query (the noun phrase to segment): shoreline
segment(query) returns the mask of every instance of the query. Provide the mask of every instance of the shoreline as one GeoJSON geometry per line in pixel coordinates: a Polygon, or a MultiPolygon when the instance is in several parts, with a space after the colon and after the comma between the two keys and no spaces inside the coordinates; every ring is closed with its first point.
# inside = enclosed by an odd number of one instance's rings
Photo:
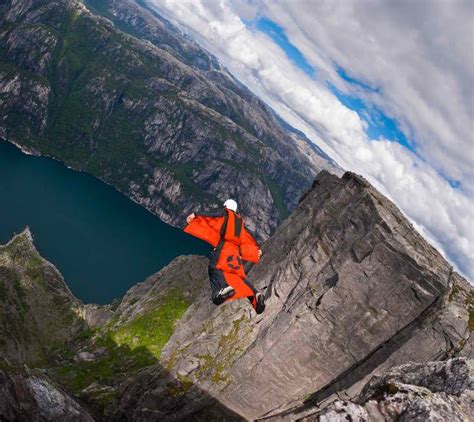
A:
{"type": "MultiPolygon", "coordinates": [[[[93,287],[84,289],[83,285],[88,285],[90,278],[96,277],[93,266],[90,267],[91,270],[79,277],[70,269],[71,265],[65,266],[71,259],[60,259],[50,251],[55,251],[49,247],[52,242],[36,244],[36,237],[30,228],[32,216],[19,219],[20,224],[14,224],[2,233],[2,240],[0,243],[0,247],[10,244],[13,240],[26,235],[35,248],[44,260],[46,260],[63,279],[68,289],[78,301],[85,305],[92,304],[101,305],[110,304],[114,300],[123,296],[129,289],[135,285],[137,281],[143,281],[162,269],[178,256],[188,255],[194,252],[191,248],[185,246],[185,236],[179,229],[168,224],[137,202],[125,195],[113,186],[103,181],[99,178],[84,171],[72,169],[59,160],[53,159],[55,161],[40,160],[36,160],[30,156],[42,156],[33,149],[21,147],[17,142],[13,142],[0,137],[0,146],[4,147],[0,153],[2,160],[5,159],[5,168],[7,171],[9,167],[17,168],[16,177],[20,177],[24,173],[23,165],[34,162],[38,163],[34,166],[41,169],[44,165],[47,169],[55,168],[52,175],[57,174],[61,176],[58,180],[67,175],[63,172],[70,170],[75,170],[74,174],[69,173],[68,180],[74,180],[69,177],[85,180],[81,177],[76,177],[81,173],[87,175],[88,181],[91,185],[91,189],[84,192],[95,192],[94,188],[102,183],[101,191],[105,189],[109,191],[107,194],[116,199],[117,194],[122,198],[117,204],[123,209],[130,211],[130,215],[137,217],[133,221],[140,221],[141,218],[147,225],[131,225],[138,228],[133,233],[140,233],[140,229],[144,227],[152,229],[156,229],[157,237],[154,237],[154,244],[144,242],[143,245],[150,249],[160,249],[167,250],[166,244],[165,246],[160,239],[165,239],[167,235],[174,242],[174,236],[181,235],[184,241],[176,242],[179,247],[173,252],[165,253],[155,252],[149,254],[156,258],[156,262],[143,260],[145,266],[137,273],[132,267],[129,271],[129,276],[124,277],[126,282],[121,281],[119,285],[125,286],[126,290],[122,291],[117,288],[118,294],[114,295],[112,299],[108,299],[108,295],[103,295],[98,287],[99,294],[92,295],[90,292],[94,292],[93,287]],[[69,278],[67,274],[74,276],[69,278]],[[6,236],[3,240],[3,234],[6,236]],[[90,273],[91,277],[86,274],[90,273]]],[[[8,192],[18,192],[18,196],[24,194],[19,190],[10,189],[3,198],[7,205],[8,192]]],[[[32,224],[36,229],[35,233],[40,240],[48,236],[39,235],[38,224],[32,224]]],[[[131,236],[131,240],[137,239],[142,240],[142,235],[131,236]]],[[[8,186],[8,177],[0,184],[8,186]]],[[[30,207],[31,213],[36,213],[33,207],[30,207]]],[[[65,249],[70,247],[68,243],[64,243],[65,249]]],[[[15,206],[12,209],[12,215],[15,215],[15,206]]],[[[133,256],[132,249],[128,255],[133,256]]],[[[103,280],[110,278],[107,274],[103,280]]],[[[45,155],[46,160],[51,158],[45,155]]],[[[201,255],[205,256],[204,250],[201,255]]],[[[27,178],[25,183],[29,183],[27,178]]],[[[88,248],[83,248],[80,250],[85,250],[88,248]]],[[[125,240],[130,238],[123,237],[125,240]]],[[[146,239],[150,236],[144,236],[146,239]]],[[[132,265],[133,268],[138,266],[132,265]]]]}
{"type": "Polygon", "coordinates": [[[100,177],[83,170],[80,170],[70,166],[61,160],[55,157],[42,153],[35,149],[30,147],[26,147],[20,144],[15,141],[0,137],[0,141],[3,141],[13,145],[19,149],[23,153],[28,156],[41,157],[51,159],[69,169],[76,172],[85,174],[101,182],[110,187],[122,195],[135,204],[139,206],[156,218],[161,222],[175,228],[182,229],[182,228],[176,225],[170,224],[169,222],[165,221],[141,203],[131,196],[120,190],[115,186],[107,181],[104,180],[100,177]]]}
{"type": "Polygon", "coordinates": [[[25,155],[34,156],[42,156],[39,151],[35,150],[36,149],[26,147],[14,141],[10,140],[4,138],[3,140],[8,143],[12,144],[22,151],[25,155]]]}

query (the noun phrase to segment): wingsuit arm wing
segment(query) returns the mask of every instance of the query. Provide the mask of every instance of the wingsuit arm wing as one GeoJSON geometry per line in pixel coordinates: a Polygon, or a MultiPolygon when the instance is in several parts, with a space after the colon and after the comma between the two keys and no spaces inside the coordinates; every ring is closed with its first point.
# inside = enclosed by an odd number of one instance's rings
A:
{"type": "Polygon", "coordinates": [[[220,232],[222,225],[224,221],[224,217],[221,212],[221,216],[208,216],[198,213],[195,217],[184,229],[185,232],[194,236],[209,243],[216,248],[220,238],[220,232]]]}
{"type": "Polygon", "coordinates": [[[243,260],[252,262],[257,263],[259,262],[259,254],[258,252],[260,248],[258,244],[254,238],[250,233],[244,226],[242,229],[241,243],[240,248],[241,256],[243,260]]]}

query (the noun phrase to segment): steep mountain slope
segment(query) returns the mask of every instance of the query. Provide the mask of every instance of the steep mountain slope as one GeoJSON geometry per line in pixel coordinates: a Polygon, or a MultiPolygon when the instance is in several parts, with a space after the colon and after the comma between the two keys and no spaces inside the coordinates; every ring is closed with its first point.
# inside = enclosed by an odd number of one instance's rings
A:
{"type": "MultiPolygon", "coordinates": [[[[249,277],[266,293],[267,310],[258,317],[244,300],[215,308],[209,299],[206,258],[197,256],[178,257],[164,269],[133,288],[114,306],[84,306],[67,295],[70,305],[81,318],[79,329],[46,353],[46,360],[33,364],[101,420],[149,421],[154,420],[232,420],[253,419],[282,420],[315,420],[333,412],[369,412],[373,396],[362,388],[374,376],[369,385],[376,390],[394,382],[398,389],[376,398],[387,409],[391,406],[393,393],[400,403],[436,407],[442,396],[431,396],[437,387],[435,375],[427,377],[425,384],[416,384],[416,374],[421,367],[413,367],[414,376],[393,369],[391,379],[382,375],[391,368],[411,361],[424,362],[461,356],[472,359],[472,331],[474,327],[474,290],[414,229],[396,207],[359,176],[347,172],[342,179],[322,171],[295,210],[264,245],[262,261],[250,270],[249,277]],[[414,383],[407,393],[399,387],[410,380],[414,383]],[[332,402],[343,398],[345,404],[332,402]]],[[[24,234],[24,262],[17,271],[22,278],[26,272],[21,269],[35,256],[30,237],[24,234]]],[[[439,372],[444,363],[425,366],[424,374],[439,372]]],[[[472,386],[463,389],[463,406],[472,393],[472,386]]],[[[10,313],[20,312],[21,304],[11,300],[10,313]]],[[[53,281],[50,295],[66,289],[53,281]]],[[[26,289],[36,289],[35,284],[21,280],[26,289]]],[[[10,375],[14,369],[7,362],[3,371],[10,375]]],[[[38,334],[44,335],[48,328],[38,324],[38,334]]],[[[10,333],[0,338],[2,344],[8,344],[10,333]]],[[[25,316],[28,322],[33,309],[27,308],[25,316]]],[[[442,394],[452,394],[447,385],[442,394]]],[[[16,362],[20,363],[25,354],[19,354],[16,362]]],[[[447,397],[449,404],[458,399],[447,397]]]]}
{"type": "MultiPolygon", "coordinates": [[[[72,295],[56,268],[39,255],[33,244],[31,233],[27,229],[0,248],[0,381],[0,418],[26,420],[30,416],[51,409],[51,415],[31,420],[67,420],[60,417],[67,416],[74,420],[90,420],[81,416],[85,411],[51,380],[59,381],[69,392],[75,394],[97,414],[117,395],[118,388],[125,378],[136,375],[141,368],[157,364],[163,347],[174,330],[174,322],[180,318],[189,306],[196,291],[207,291],[207,266],[205,258],[196,256],[178,258],[156,275],[133,288],[114,313],[111,306],[84,305],[72,295]]],[[[166,369],[159,371],[166,380],[166,369]]]]}
{"type": "Polygon", "coordinates": [[[217,206],[230,195],[238,200],[250,226],[261,239],[266,238],[296,204],[296,200],[321,168],[338,171],[337,166],[301,135],[284,127],[271,111],[218,64],[217,60],[181,34],[161,17],[134,1],[95,1],[62,0],[48,1],[8,0],[0,5],[0,137],[15,142],[27,150],[56,157],[73,168],[86,171],[108,182],[170,224],[181,226],[190,210],[217,206]]]}
{"type": "Polygon", "coordinates": [[[70,337],[75,335],[85,328],[84,322],[80,316],[81,312],[81,304],[70,292],[56,268],[41,257],[32,244],[30,231],[26,231],[16,236],[6,246],[0,246],[0,357],[10,364],[43,364],[54,348],[65,344],[70,337]]]}
{"type": "MultiPolygon", "coordinates": [[[[249,274],[249,278],[266,291],[267,311],[261,316],[255,316],[244,302],[211,310],[204,297],[193,304],[177,325],[176,330],[163,350],[161,358],[174,377],[183,376],[218,398],[226,406],[247,418],[277,417],[294,418],[313,412],[332,399],[336,393],[351,396],[357,393],[365,380],[373,374],[410,360],[421,361],[441,359],[470,350],[472,323],[473,289],[415,230],[394,205],[358,176],[347,172],[342,179],[323,172],[318,177],[297,208],[265,244],[263,260],[249,274]]],[[[119,408],[133,420],[146,420],[139,410],[144,403],[156,403],[157,409],[166,392],[151,369],[143,372],[137,380],[131,380],[119,408]]],[[[194,414],[200,405],[190,399],[180,410],[181,414],[194,414]]]]}
{"type": "Polygon", "coordinates": [[[0,420],[77,421],[89,421],[93,418],[114,418],[115,410],[113,403],[122,396],[121,386],[128,379],[138,379],[141,369],[150,367],[166,389],[166,399],[157,413],[160,417],[171,417],[182,401],[188,401],[187,394],[193,394],[201,407],[208,406],[203,415],[219,415],[229,420],[242,420],[239,416],[222,405],[200,388],[189,383],[185,377],[173,378],[160,360],[162,349],[174,331],[176,322],[181,319],[198,296],[206,298],[205,308],[211,311],[213,307],[208,300],[207,259],[199,256],[179,257],[158,273],[131,289],[121,303],[113,306],[84,305],[72,296],[62,278],[52,265],[39,256],[33,244],[30,232],[26,230],[0,249],[0,408],[0,420]]]}

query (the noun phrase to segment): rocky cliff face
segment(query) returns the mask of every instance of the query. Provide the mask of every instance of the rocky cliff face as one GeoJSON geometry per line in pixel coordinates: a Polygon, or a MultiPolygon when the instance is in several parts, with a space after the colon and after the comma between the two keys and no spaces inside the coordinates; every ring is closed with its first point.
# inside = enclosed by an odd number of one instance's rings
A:
{"type": "Polygon", "coordinates": [[[451,373],[464,379],[472,354],[472,331],[474,327],[474,290],[414,229],[395,206],[359,176],[347,172],[341,179],[323,171],[301,199],[296,209],[263,246],[263,258],[248,275],[265,293],[268,309],[258,317],[244,300],[216,307],[209,301],[206,258],[195,256],[179,257],[161,271],[130,290],[118,304],[104,307],[79,305],[79,313],[89,326],[48,352],[48,360],[40,365],[43,373],[59,384],[99,419],[144,421],[163,420],[231,420],[254,419],[283,420],[326,420],[334,414],[372,416],[375,401],[383,415],[408,415],[425,409],[425,414],[443,415],[441,409],[457,417],[466,414],[473,386],[463,381],[461,390],[452,391],[451,373]],[[389,369],[411,362],[445,361],[457,357],[454,361],[389,369]],[[440,381],[442,372],[450,376],[440,381]]]}
{"type": "MultiPolygon", "coordinates": [[[[421,362],[469,352],[470,333],[472,329],[472,288],[415,230],[394,205],[360,177],[347,172],[342,179],[324,172],[319,175],[294,212],[265,244],[263,259],[248,275],[265,292],[268,310],[261,316],[254,316],[243,302],[207,311],[205,301],[195,303],[183,317],[162,353],[162,359],[176,378],[180,374],[218,398],[224,405],[247,418],[277,417],[295,418],[314,411],[339,396],[353,397],[369,377],[392,366],[413,360],[421,362]]],[[[136,401],[121,404],[139,420],[140,406],[144,401],[159,403],[163,393],[159,388],[140,389],[140,385],[148,385],[144,380],[153,383],[152,371],[144,372],[139,382],[131,381],[131,387],[139,390],[136,401]]]]}
{"type": "Polygon", "coordinates": [[[86,327],[80,315],[81,311],[81,304],[70,292],[56,268],[40,256],[32,244],[30,231],[26,231],[16,236],[6,246],[0,246],[0,358],[12,365],[24,364],[43,364],[54,348],[66,343],[69,338],[77,334],[86,327]]]}
{"type": "Polygon", "coordinates": [[[220,66],[216,59],[180,33],[168,22],[138,2],[127,0],[90,1],[66,0],[45,1],[10,0],[0,4],[0,137],[15,142],[27,150],[52,156],[77,169],[87,171],[109,183],[170,224],[182,225],[187,214],[193,210],[218,206],[229,196],[235,197],[246,215],[250,228],[256,229],[259,239],[265,239],[296,205],[296,200],[321,168],[339,171],[333,162],[299,133],[283,125],[267,107],[220,66]]]}
{"type": "Polygon", "coordinates": [[[29,373],[23,371],[7,372],[0,370],[0,416],[3,421],[56,422],[93,422],[94,420],[87,410],[82,407],[57,385],[42,374],[29,373]]]}
{"type": "Polygon", "coordinates": [[[429,420],[446,421],[467,421],[474,413],[474,361],[467,361],[462,358],[439,362],[416,363],[406,364],[392,369],[382,375],[373,377],[365,386],[354,402],[337,401],[320,413],[300,420],[309,421],[332,422],[343,422],[350,420],[357,422],[368,421],[425,421],[429,420]]]}

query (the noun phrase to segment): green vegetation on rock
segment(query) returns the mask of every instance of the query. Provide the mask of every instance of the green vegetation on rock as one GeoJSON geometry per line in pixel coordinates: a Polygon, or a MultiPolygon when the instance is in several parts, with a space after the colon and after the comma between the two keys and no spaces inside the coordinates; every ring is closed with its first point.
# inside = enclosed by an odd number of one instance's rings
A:
{"type": "Polygon", "coordinates": [[[84,327],[84,322],[79,316],[77,311],[79,303],[71,294],[60,275],[53,266],[43,259],[33,245],[31,235],[28,230],[14,237],[9,243],[0,247],[0,354],[14,364],[18,362],[23,362],[29,365],[44,365],[51,350],[64,344],[84,327]],[[15,348],[7,347],[14,342],[15,348]]]}
{"type": "Polygon", "coordinates": [[[73,392],[77,394],[93,383],[106,384],[113,384],[123,379],[124,375],[134,373],[142,368],[156,363],[156,359],[144,348],[137,348],[133,350],[126,346],[117,345],[109,334],[103,335],[97,332],[97,337],[94,346],[101,351],[99,356],[94,360],[90,361],[78,361],[73,354],[69,354],[68,358],[69,362],[65,365],[51,369],[52,373],[65,385],[73,392]]]}
{"type": "Polygon", "coordinates": [[[0,279],[0,301],[5,301],[5,300],[7,297],[7,289],[3,280],[0,279]]]}
{"type": "Polygon", "coordinates": [[[147,311],[130,322],[116,330],[111,332],[111,338],[120,346],[128,346],[132,351],[141,348],[145,348],[154,356],[158,359],[160,358],[162,349],[174,332],[174,326],[188,308],[189,303],[184,297],[180,289],[174,288],[169,291],[156,305],[152,310],[147,311]]]}
{"type": "MultiPolygon", "coordinates": [[[[239,342],[249,331],[242,332],[243,324],[246,320],[246,316],[242,316],[232,322],[232,327],[228,333],[221,336],[218,342],[218,350],[215,356],[207,354],[197,356],[201,362],[200,366],[195,374],[197,379],[209,379],[215,384],[219,383],[228,384],[231,380],[227,372],[233,362],[243,350],[239,346],[239,342]]],[[[209,327],[203,329],[209,331],[209,327]]]]}
{"type": "MultiPolygon", "coordinates": [[[[80,394],[86,388],[88,396],[94,396],[94,387],[90,392],[88,387],[95,383],[102,387],[106,386],[113,387],[142,368],[153,365],[159,361],[162,349],[173,333],[175,324],[181,317],[189,306],[189,302],[185,299],[181,290],[174,288],[169,291],[141,314],[123,325],[118,327],[109,325],[95,330],[86,330],[81,332],[73,342],[75,350],[86,350],[94,356],[89,360],[85,360],[72,353],[70,346],[56,350],[56,358],[63,363],[54,366],[50,369],[54,376],[76,394],[80,394]]],[[[101,398],[111,399],[114,395],[109,392],[104,393],[99,387],[98,392],[101,398]]]]}
{"type": "Polygon", "coordinates": [[[465,304],[467,307],[469,312],[469,316],[468,325],[470,332],[474,332],[474,291],[470,290],[467,294],[466,301],[465,299],[465,304]]]}

